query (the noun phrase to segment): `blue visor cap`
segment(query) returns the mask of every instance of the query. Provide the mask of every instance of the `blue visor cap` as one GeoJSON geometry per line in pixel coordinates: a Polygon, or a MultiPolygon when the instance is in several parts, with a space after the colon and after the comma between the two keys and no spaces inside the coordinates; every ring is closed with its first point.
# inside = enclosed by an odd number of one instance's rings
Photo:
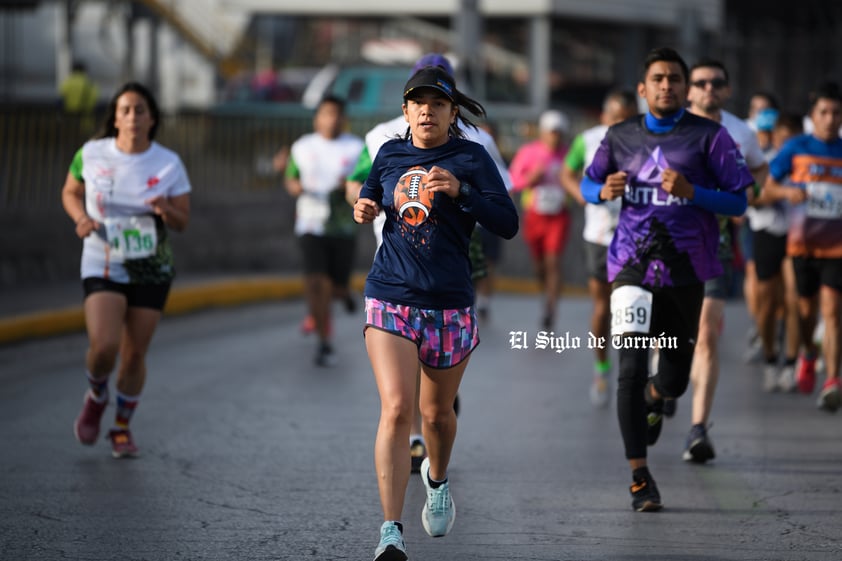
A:
{"type": "Polygon", "coordinates": [[[439,67],[428,66],[419,70],[409,79],[404,88],[404,99],[408,99],[413,91],[422,88],[431,88],[439,91],[445,95],[450,101],[454,102],[455,85],[451,76],[446,73],[443,69],[439,67]]]}

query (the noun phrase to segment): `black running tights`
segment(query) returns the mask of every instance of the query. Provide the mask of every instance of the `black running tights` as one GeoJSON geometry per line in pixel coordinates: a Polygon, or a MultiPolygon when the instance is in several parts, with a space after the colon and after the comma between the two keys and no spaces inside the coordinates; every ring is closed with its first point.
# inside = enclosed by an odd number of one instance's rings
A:
{"type": "MultiPolygon", "coordinates": [[[[666,347],[659,349],[658,372],[652,379],[656,390],[662,397],[679,398],[687,389],[704,293],[704,283],[689,286],[654,289],[649,337],[656,339],[666,337],[666,347]]],[[[618,417],[627,460],[647,457],[647,415],[644,394],[644,390],[649,378],[650,349],[641,348],[640,334],[626,334],[623,339],[624,346],[619,351],[619,377],[617,393],[618,403],[618,417]],[[638,337],[638,344],[634,345],[634,337],[638,337]]]]}

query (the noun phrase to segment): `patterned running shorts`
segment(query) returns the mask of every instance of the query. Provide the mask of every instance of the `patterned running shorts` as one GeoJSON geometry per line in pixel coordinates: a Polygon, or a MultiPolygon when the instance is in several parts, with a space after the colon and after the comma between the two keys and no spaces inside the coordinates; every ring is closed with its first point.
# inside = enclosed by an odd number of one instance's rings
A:
{"type": "Polygon", "coordinates": [[[408,339],[416,344],[419,350],[419,359],[424,365],[438,369],[446,369],[454,366],[465,360],[479,343],[476,313],[473,306],[460,309],[433,310],[395,304],[374,298],[365,297],[366,328],[373,327],[408,339]]]}

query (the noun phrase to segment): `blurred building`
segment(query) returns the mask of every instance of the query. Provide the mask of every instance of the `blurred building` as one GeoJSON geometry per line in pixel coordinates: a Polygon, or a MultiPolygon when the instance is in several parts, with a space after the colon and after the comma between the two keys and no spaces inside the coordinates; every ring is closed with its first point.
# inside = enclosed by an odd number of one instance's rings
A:
{"type": "Polygon", "coordinates": [[[163,106],[172,109],[213,104],[225,83],[244,75],[297,66],[320,66],[330,62],[386,62],[406,64],[423,52],[433,50],[451,53],[476,96],[543,107],[567,90],[587,95],[590,89],[617,83],[633,83],[639,59],[655,40],[679,45],[685,53],[697,52],[721,32],[723,21],[722,0],[566,0],[523,0],[517,3],[501,0],[429,0],[423,5],[384,3],[373,0],[315,0],[307,3],[279,0],[241,0],[97,1],[55,0],[0,3],[2,85],[0,95],[4,100],[50,98],[75,59],[83,60],[105,93],[127,78],[141,79],[158,91],[163,106]]]}
{"type": "Polygon", "coordinates": [[[738,114],[745,114],[752,91],[762,90],[775,93],[785,110],[800,112],[807,111],[807,94],[820,82],[830,80],[842,83],[842,5],[838,0],[800,0],[796,2],[753,0],[728,0],[724,24],[716,53],[725,63],[731,72],[735,95],[733,101],[738,114]]]}
{"type": "Polygon", "coordinates": [[[208,107],[243,84],[270,99],[293,96],[303,88],[301,82],[327,63],[381,63],[406,64],[425,51],[449,52],[474,95],[485,101],[526,104],[539,109],[551,104],[575,105],[596,110],[603,93],[612,86],[633,86],[638,79],[639,65],[646,51],[657,45],[676,46],[690,63],[702,55],[723,59],[735,77],[734,110],[739,114],[752,90],[765,89],[778,93],[785,105],[799,109],[809,88],[819,80],[841,75],[842,2],[804,0],[796,4],[755,0],[427,0],[424,4],[382,2],[377,0],[314,0],[308,3],[290,0],[5,0],[0,7],[0,100],[50,100],[75,59],[84,61],[104,96],[128,77],[152,85],[167,110],[208,107]]]}

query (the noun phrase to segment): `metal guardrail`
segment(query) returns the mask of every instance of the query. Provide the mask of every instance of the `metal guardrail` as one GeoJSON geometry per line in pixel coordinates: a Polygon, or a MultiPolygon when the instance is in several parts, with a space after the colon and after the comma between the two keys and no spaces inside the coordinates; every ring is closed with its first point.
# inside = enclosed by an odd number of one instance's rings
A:
{"type": "Polygon", "coordinates": [[[65,119],[59,112],[40,109],[5,108],[0,111],[0,205],[5,208],[51,208],[60,204],[60,191],[74,152],[82,144],[84,137],[83,129],[89,124],[82,119],[65,119]]]}
{"type": "MultiPolygon", "coordinates": [[[[163,116],[157,140],[178,153],[184,162],[193,188],[190,201],[194,207],[189,238],[176,238],[179,267],[188,272],[251,271],[292,271],[299,267],[291,222],[294,210],[282,186],[282,179],[270,163],[277,150],[312,130],[311,116],[264,117],[182,113],[163,116]]],[[[9,228],[0,239],[0,285],[73,278],[78,274],[79,241],[72,233],[72,225],[63,214],[60,194],[74,154],[94,132],[94,120],[64,115],[53,107],[0,106],[0,222],[9,228]]],[[[528,254],[516,241],[509,242],[498,268],[501,274],[521,278],[530,274],[528,254]]],[[[565,253],[565,283],[584,284],[583,271],[575,265],[582,262],[581,244],[571,243],[565,253]]],[[[352,117],[349,130],[362,137],[376,122],[352,117]]],[[[367,245],[360,252],[363,268],[371,263],[367,245]]],[[[581,230],[581,213],[576,213],[572,232],[581,230]]],[[[513,128],[513,122],[497,121],[501,127],[513,128]]],[[[364,243],[374,243],[368,227],[364,243]]]]}
{"type": "MultiPolygon", "coordinates": [[[[182,113],[163,116],[156,140],[179,154],[185,165],[193,187],[193,199],[198,202],[235,201],[249,192],[281,188],[281,178],[272,166],[272,158],[282,146],[288,146],[301,135],[312,131],[311,115],[305,111],[299,116],[245,115],[224,115],[207,112],[182,113]]],[[[56,210],[61,208],[60,194],[73,156],[86,140],[94,136],[101,122],[101,116],[85,117],[65,114],[56,107],[0,105],[0,209],[56,210]]],[[[519,119],[497,121],[500,132],[500,146],[504,154],[511,154],[524,139],[518,128],[519,119]]],[[[349,128],[352,133],[362,136],[383,118],[349,118],[349,128]]]]}
{"type": "MultiPolygon", "coordinates": [[[[163,116],[156,140],[181,155],[193,187],[195,200],[230,200],[255,190],[274,189],[281,187],[279,174],[272,167],[272,157],[283,146],[288,146],[297,138],[313,129],[310,116],[280,119],[255,116],[220,116],[203,113],[185,113],[163,116]]],[[[75,152],[96,132],[100,120],[68,115],[52,108],[36,107],[0,106],[0,207],[7,209],[61,209],[60,192],[75,152]]],[[[375,123],[354,120],[350,125],[353,132],[362,135],[375,123]]]]}

